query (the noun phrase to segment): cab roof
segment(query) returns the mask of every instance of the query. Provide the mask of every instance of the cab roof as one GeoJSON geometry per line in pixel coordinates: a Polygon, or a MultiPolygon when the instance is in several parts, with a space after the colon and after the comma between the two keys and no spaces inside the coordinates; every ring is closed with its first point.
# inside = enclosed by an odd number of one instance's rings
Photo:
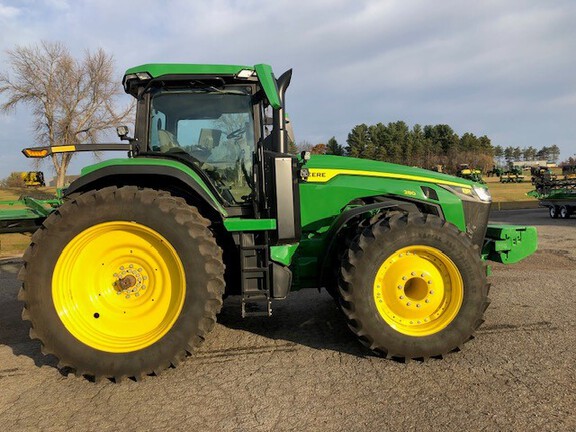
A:
{"type": "Polygon", "coordinates": [[[281,108],[281,101],[279,95],[276,81],[271,66],[264,64],[258,64],[253,66],[233,65],[197,64],[163,63],[152,63],[133,67],[126,71],[123,80],[124,89],[128,93],[135,95],[133,82],[142,83],[162,77],[171,78],[188,76],[192,77],[196,75],[204,77],[223,77],[234,78],[239,81],[257,78],[266,95],[271,106],[276,109],[281,108]]]}

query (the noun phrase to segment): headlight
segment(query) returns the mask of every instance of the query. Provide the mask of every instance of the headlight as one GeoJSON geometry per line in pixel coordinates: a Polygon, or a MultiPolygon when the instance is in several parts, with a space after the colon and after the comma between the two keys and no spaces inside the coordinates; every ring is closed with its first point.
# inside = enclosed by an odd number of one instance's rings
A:
{"type": "Polygon", "coordinates": [[[487,188],[485,188],[478,186],[470,186],[438,185],[458,196],[462,199],[469,201],[479,201],[488,203],[491,202],[491,196],[487,188]]]}
{"type": "Polygon", "coordinates": [[[236,74],[236,78],[241,79],[247,79],[255,75],[255,71],[253,70],[243,69],[236,74]]]}
{"type": "Polygon", "coordinates": [[[480,187],[478,186],[474,186],[473,189],[475,193],[481,201],[486,202],[491,202],[491,196],[487,188],[480,187]]]}
{"type": "Polygon", "coordinates": [[[153,77],[147,72],[140,72],[136,73],[137,78],[141,81],[143,81],[151,79],[153,77]]]}

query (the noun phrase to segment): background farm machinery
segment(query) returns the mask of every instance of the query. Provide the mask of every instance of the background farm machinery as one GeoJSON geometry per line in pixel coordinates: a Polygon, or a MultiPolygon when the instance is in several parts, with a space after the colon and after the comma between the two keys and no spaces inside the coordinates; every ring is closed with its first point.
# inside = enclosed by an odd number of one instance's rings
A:
{"type": "Polygon", "coordinates": [[[554,175],[546,174],[535,176],[533,179],[535,190],[529,193],[529,195],[539,199],[539,205],[543,207],[547,207],[549,211],[549,216],[554,219],[559,218],[566,219],[576,212],[576,176],[570,173],[562,177],[558,177],[554,175]]]}

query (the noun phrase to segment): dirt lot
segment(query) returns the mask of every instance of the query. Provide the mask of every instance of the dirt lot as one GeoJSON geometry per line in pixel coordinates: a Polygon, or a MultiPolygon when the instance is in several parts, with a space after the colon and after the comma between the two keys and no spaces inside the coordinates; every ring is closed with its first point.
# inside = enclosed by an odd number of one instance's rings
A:
{"type": "Polygon", "coordinates": [[[377,430],[460,431],[465,430],[576,431],[576,330],[576,289],[576,220],[550,220],[545,209],[494,213],[493,220],[539,226],[540,251],[522,263],[511,267],[495,266],[492,278],[491,305],[476,339],[445,359],[405,364],[373,357],[354,340],[328,294],[311,290],[291,295],[287,301],[275,303],[274,317],[241,320],[238,301],[227,299],[218,324],[199,353],[177,368],[139,383],[132,382],[95,384],[72,375],[65,377],[54,368],[54,359],[41,356],[39,345],[27,339],[28,327],[20,319],[21,305],[16,301],[18,264],[3,263],[0,274],[0,425],[11,432],[25,430],[229,430],[240,431],[325,430],[360,431],[377,430]]]}

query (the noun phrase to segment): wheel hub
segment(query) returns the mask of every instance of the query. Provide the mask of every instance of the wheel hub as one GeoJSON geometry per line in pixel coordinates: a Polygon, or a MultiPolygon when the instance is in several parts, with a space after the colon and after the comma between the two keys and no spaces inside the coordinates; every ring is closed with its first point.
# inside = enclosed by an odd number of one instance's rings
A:
{"type": "Polygon", "coordinates": [[[127,264],[121,265],[113,275],[114,280],[113,285],[118,295],[124,294],[128,300],[132,294],[137,298],[147,287],[146,283],[148,279],[147,273],[143,268],[131,263],[127,264]]]}

